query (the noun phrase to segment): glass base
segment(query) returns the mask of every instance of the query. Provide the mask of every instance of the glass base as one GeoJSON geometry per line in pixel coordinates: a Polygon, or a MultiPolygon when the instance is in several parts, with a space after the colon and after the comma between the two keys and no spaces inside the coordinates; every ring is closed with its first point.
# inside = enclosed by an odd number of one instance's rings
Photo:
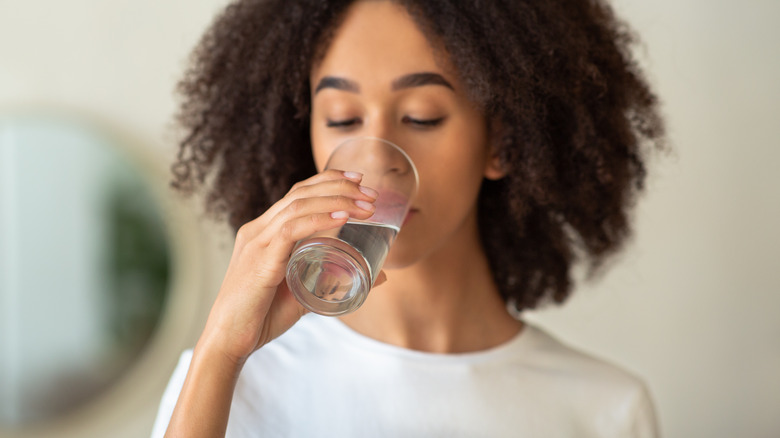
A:
{"type": "Polygon", "coordinates": [[[286,277],[288,285],[297,300],[310,311],[327,316],[336,316],[349,313],[357,309],[365,300],[371,285],[369,269],[364,257],[355,249],[341,240],[323,237],[308,240],[299,245],[293,253],[287,267],[286,277]]]}

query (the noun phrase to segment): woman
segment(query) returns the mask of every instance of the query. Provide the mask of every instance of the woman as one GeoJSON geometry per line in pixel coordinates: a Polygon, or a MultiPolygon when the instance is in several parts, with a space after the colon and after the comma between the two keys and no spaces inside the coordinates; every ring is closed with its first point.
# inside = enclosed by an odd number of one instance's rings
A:
{"type": "Polygon", "coordinates": [[[180,436],[307,436],[655,436],[654,410],[642,381],[616,367],[572,349],[512,315],[548,301],[563,302],[571,292],[570,268],[579,258],[594,269],[629,236],[628,211],[645,175],[642,147],[661,143],[662,131],[653,96],[628,54],[628,36],[603,3],[568,0],[523,2],[343,1],[255,1],[237,1],[216,21],[200,45],[181,89],[185,97],[181,119],[189,130],[175,167],[176,185],[188,193],[207,181],[210,210],[225,213],[238,234],[230,264],[205,328],[194,350],[184,354],[164,397],[153,435],[180,436]],[[305,314],[283,281],[286,263],[296,242],[314,232],[342,226],[349,217],[364,219],[372,214],[376,191],[361,185],[361,174],[322,169],[331,150],[344,139],[359,136],[383,137],[401,146],[415,163],[420,177],[419,194],[385,264],[385,271],[360,310],[337,319],[305,314]]]}

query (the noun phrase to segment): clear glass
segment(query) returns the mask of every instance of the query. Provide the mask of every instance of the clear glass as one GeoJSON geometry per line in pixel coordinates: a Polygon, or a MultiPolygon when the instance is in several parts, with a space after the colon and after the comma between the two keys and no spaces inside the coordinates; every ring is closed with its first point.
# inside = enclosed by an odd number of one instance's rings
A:
{"type": "Polygon", "coordinates": [[[347,140],[336,148],[326,164],[326,168],[363,173],[362,185],[375,189],[379,194],[375,203],[376,209],[373,215],[365,220],[349,219],[344,226],[315,234],[299,242],[294,251],[288,264],[286,275],[288,286],[301,304],[312,312],[330,316],[342,315],[356,310],[365,300],[376,278],[408,212],[412,200],[417,191],[418,179],[416,168],[409,157],[401,148],[386,140],[369,137],[360,137],[347,140]]]}

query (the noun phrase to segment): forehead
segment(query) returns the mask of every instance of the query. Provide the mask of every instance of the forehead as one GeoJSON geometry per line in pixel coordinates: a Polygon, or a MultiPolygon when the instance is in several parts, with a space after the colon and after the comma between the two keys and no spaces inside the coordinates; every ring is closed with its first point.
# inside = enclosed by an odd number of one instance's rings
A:
{"type": "Polygon", "coordinates": [[[358,1],[351,5],[340,24],[335,30],[333,37],[319,64],[314,67],[311,73],[312,84],[325,75],[348,77],[386,83],[404,74],[420,71],[427,71],[444,73],[449,70],[449,63],[425,36],[403,6],[391,1],[358,1]]]}

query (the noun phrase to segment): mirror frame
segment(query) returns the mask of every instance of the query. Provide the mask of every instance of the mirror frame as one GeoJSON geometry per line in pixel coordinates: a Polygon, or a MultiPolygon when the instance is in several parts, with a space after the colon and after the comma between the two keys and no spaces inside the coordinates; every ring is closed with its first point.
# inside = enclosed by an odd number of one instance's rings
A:
{"type": "MultiPolygon", "coordinates": [[[[94,132],[117,146],[119,154],[129,159],[137,168],[140,176],[148,183],[152,197],[160,209],[165,231],[169,239],[170,271],[169,291],[157,328],[137,358],[117,379],[112,385],[87,402],[60,416],[12,428],[0,425],[0,437],[29,438],[45,436],[55,436],[63,438],[114,437],[135,437],[140,432],[149,435],[161,396],[182,351],[193,346],[202,328],[216,293],[207,293],[216,279],[210,277],[210,269],[205,269],[206,259],[205,249],[211,241],[209,233],[205,232],[201,205],[196,200],[185,200],[170,187],[170,168],[175,152],[172,145],[166,147],[158,142],[141,139],[98,117],[78,113],[72,110],[16,110],[12,112],[0,110],[0,119],[29,118],[51,119],[75,125],[94,132]]],[[[221,262],[212,256],[209,264],[221,262]]]]}

